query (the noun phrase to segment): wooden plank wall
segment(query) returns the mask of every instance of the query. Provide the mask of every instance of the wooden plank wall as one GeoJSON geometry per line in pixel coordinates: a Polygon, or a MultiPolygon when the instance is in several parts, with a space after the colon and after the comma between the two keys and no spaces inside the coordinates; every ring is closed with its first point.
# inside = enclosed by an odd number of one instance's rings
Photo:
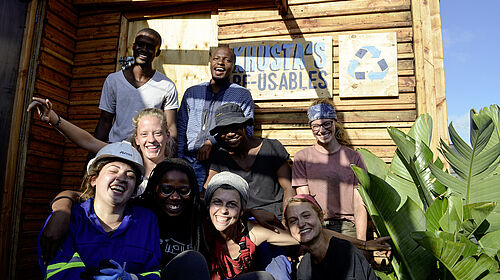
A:
{"type": "MultiPolygon", "coordinates": [[[[71,122],[93,134],[99,118],[100,111],[98,107],[102,86],[107,75],[115,71],[116,61],[120,31],[121,13],[116,11],[108,12],[96,11],[81,11],[76,30],[74,65],[72,72],[73,79],[70,88],[68,118],[71,122]]],[[[66,189],[78,189],[81,183],[87,152],[66,139],[64,154],[64,164],[62,170],[63,174],[61,188],[66,189]]]]}
{"type": "MultiPolygon", "coordinates": [[[[417,117],[414,30],[412,16],[412,5],[415,0],[355,0],[345,1],[323,0],[289,0],[289,12],[283,18],[276,9],[255,4],[252,8],[226,4],[225,0],[218,3],[226,8],[220,8],[218,14],[218,44],[244,41],[286,39],[331,36],[333,44],[333,98],[340,119],[345,125],[347,133],[354,148],[361,147],[367,148],[388,162],[396,149],[386,130],[386,126],[394,126],[407,131],[417,117]],[[375,98],[339,98],[338,35],[343,34],[375,32],[397,32],[399,97],[375,98]]],[[[102,86],[107,75],[115,70],[122,18],[121,7],[115,6],[102,11],[97,7],[86,7],[78,11],[69,0],[48,0],[46,19],[40,51],[36,85],[37,95],[50,98],[54,103],[54,109],[69,120],[92,133],[99,118],[98,105],[102,86]]],[[[32,122],[28,147],[16,270],[16,279],[40,279],[36,255],[36,245],[37,235],[49,211],[48,203],[61,189],[78,189],[87,153],[65,139],[49,126],[34,118],[32,122]]],[[[297,151],[315,142],[307,123],[306,111],[311,100],[256,101],[256,134],[264,137],[280,139],[292,156],[297,151]]],[[[157,17],[184,13],[174,9],[146,9],[136,13],[136,20],[145,15],[157,17]]],[[[438,12],[434,6],[431,12],[433,29],[438,28],[438,12]]],[[[437,71],[442,67],[442,52],[433,57],[437,71]]],[[[211,11],[214,6],[206,4],[198,7],[198,12],[211,11]]],[[[436,73],[436,78],[444,88],[444,80],[436,73]]],[[[437,99],[436,104],[445,107],[446,103],[437,99]]],[[[444,98],[444,90],[438,97],[444,98]]]]}
{"type": "MultiPolygon", "coordinates": [[[[41,275],[37,258],[37,236],[45,220],[50,212],[49,203],[54,196],[59,192],[62,172],[63,160],[64,137],[48,125],[40,121],[38,117],[34,117],[31,121],[25,170],[24,184],[15,271],[16,279],[40,279],[41,275]]],[[[48,0],[47,4],[41,45],[39,50],[38,65],[35,87],[35,95],[51,99],[55,110],[66,118],[69,105],[69,95],[75,44],[75,35],[78,13],[69,0],[48,0]]]]}
{"type": "MultiPolygon", "coordinates": [[[[388,162],[395,151],[395,146],[386,131],[386,127],[394,126],[407,131],[416,117],[415,73],[411,6],[410,0],[365,0],[349,1],[289,0],[289,13],[282,18],[277,11],[268,9],[224,10],[219,12],[219,43],[224,43],[259,40],[303,38],[322,36],[331,36],[333,41],[333,99],[341,122],[345,124],[348,136],[354,148],[362,147],[370,150],[388,162]],[[338,35],[345,34],[373,33],[376,32],[397,32],[399,97],[379,98],[339,98],[338,35]]],[[[313,143],[314,139],[307,124],[306,111],[311,100],[300,101],[287,100],[283,101],[256,101],[256,121],[258,134],[265,137],[279,139],[291,154],[313,143]]]]}

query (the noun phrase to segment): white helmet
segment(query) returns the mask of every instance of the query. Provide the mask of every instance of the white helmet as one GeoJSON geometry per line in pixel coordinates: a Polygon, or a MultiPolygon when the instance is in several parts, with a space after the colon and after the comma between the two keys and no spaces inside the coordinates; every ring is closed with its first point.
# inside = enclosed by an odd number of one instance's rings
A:
{"type": "MultiPolygon", "coordinates": [[[[87,169],[87,173],[96,162],[100,159],[107,158],[119,158],[125,160],[132,165],[137,168],[140,172],[138,180],[140,183],[145,173],[145,167],[144,169],[142,158],[138,151],[127,141],[119,142],[108,144],[99,150],[95,157],[88,162],[87,169]]],[[[133,195],[134,198],[137,195],[133,195]]]]}

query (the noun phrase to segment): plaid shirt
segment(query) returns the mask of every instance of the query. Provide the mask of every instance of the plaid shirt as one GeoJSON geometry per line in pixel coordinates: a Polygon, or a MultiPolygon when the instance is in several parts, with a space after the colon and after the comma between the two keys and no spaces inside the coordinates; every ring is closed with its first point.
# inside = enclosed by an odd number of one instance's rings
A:
{"type": "MultiPolygon", "coordinates": [[[[177,118],[178,140],[178,155],[181,159],[187,153],[196,153],[208,138],[214,145],[216,142],[215,138],[208,133],[215,125],[214,117],[216,109],[220,106],[226,103],[236,103],[241,107],[245,116],[254,118],[254,103],[249,90],[234,83],[230,83],[218,93],[214,94],[209,85],[209,81],[201,84],[193,86],[187,89],[183,97],[179,110],[177,118]]],[[[249,136],[253,136],[253,126],[247,126],[246,131],[249,136]]]]}

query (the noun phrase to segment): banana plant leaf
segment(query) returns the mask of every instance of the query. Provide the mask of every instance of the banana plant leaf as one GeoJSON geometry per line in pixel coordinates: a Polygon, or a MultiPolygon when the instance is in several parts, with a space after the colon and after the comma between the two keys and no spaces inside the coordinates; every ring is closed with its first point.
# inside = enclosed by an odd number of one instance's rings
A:
{"type": "Polygon", "coordinates": [[[432,252],[434,256],[440,260],[454,277],[459,280],[463,280],[476,279],[486,273],[495,273],[498,268],[498,263],[492,258],[485,254],[475,255],[477,251],[477,246],[465,237],[452,234],[443,232],[416,232],[411,235],[419,244],[431,252],[432,252]]]}
{"type": "Polygon", "coordinates": [[[407,199],[401,208],[398,209],[400,203],[401,197],[394,188],[378,177],[365,172],[365,170],[356,166],[351,166],[361,184],[359,191],[375,224],[380,236],[389,235],[393,243],[392,249],[397,260],[395,270],[398,279],[426,279],[434,267],[435,260],[432,254],[416,243],[411,237],[411,232],[425,230],[426,226],[425,216],[423,212],[412,199],[407,199]]]}
{"type": "Polygon", "coordinates": [[[442,229],[447,232],[459,232],[461,228],[460,227],[463,221],[463,204],[461,198],[455,195],[449,195],[448,198],[448,206],[445,213],[441,219],[439,220],[439,224],[442,229]]]}
{"type": "MultiPolygon", "coordinates": [[[[425,143],[429,146],[432,129],[432,118],[427,114],[425,115],[420,115],[416,120],[412,126],[408,134],[411,138],[417,141],[421,141],[425,143]]],[[[399,157],[395,154],[391,163],[390,168],[391,172],[392,172],[398,176],[403,178],[409,181],[412,181],[412,177],[399,157]]]]}
{"type": "Polygon", "coordinates": [[[479,240],[479,244],[480,244],[485,253],[492,257],[493,257],[499,253],[500,249],[500,229],[499,231],[491,232],[487,234],[479,240]]]}
{"type": "Polygon", "coordinates": [[[367,171],[372,174],[384,180],[389,172],[389,168],[385,162],[368,150],[364,148],[360,148],[355,151],[357,151],[361,154],[367,167],[367,171]]]}
{"type": "Polygon", "coordinates": [[[500,278],[500,273],[498,272],[496,273],[491,273],[486,276],[480,280],[499,280],[500,278]]]}
{"type": "MultiPolygon", "coordinates": [[[[439,149],[442,154],[448,161],[459,177],[455,178],[433,165],[429,166],[434,176],[444,185],[448,188],[448,194],[453,193],[460,196],[467,204],[483,202],[500,202],[500,174],[497,170],[500,162],[500,143],[498,140],[498,106],[493,106],[488,110],[482,110],[479,114],[471,109],[471,146],[467,145],[461,138],[455,130],[452,123],[449,127],[450,139],[454,144],[455,150],[442,141],[439,149]],[[492,114],[494,118],[490,117],[492,114]]],[[[495,208],[491,214],[486,218],[489,225],[486,232],[490,232],[500,230],[500,209],[495,208]]]]}
{"type": "MultiPolygon", "coordinates": [[[[445,189],[439,181],[435,181],[433,176],[428,167],[432,162],[433,156],[432,152],[425,143],[421,141],[415,142],[415,140],[398,129],[392,127],[388,129],[389,134],[398,147],[396,153],[408,171],[411,176],[412,180],[416,187],[421,201],[423,202],[425,211],[432,203],[434,197],[439,195],[445,191],[445,189]]],[[[415,200],[417,198],[411,198],[415,200]]]]}
{"type": "MultiPolygon", "coordinates": [[[[460,228],[465,232],[463,232],[469,239],[473,234],[487,217],[493,211],[498,204],[495,202],[479,202],[481,203],[476,203],[463,206],[464,211],[463,218],[463,222],[460,228]]],[[[500,245],[497,249],[500,249],[500,245]]],[[[500,235],[499,240],[500,242],[500,235]]]]}
{"type": "Polygon", "coordinates": [[[394,273],[386,273],[379,271],[375,270],[376,275],[379,279],[384,280],[396,280],[398,279],[394,273]]]}
{"type": "MultiPolygon", "coordinates": [[[[369,173],[378,177],[385,180],[389,184],[395,188],[398,193],[401,197],[400,203],[397,209],[401,208],[407,197],[418,197],[418,193],[417,189],[410,176],[407,172],[403,174],[397,169],[390,170],[386,163],[368,150],[363,148],[357,149],[357,151],[360,152],[363,157],[369,173]],[[393,172],[399,172],[398,174],[393,172]],[[405,179],[406,176],[409,179],[405,179]]],[[[416,198],[414,201],[422,209],[424,209],[422,201],[416,198]]],[[[403,164],[400,163],[402,169],[406,170],[403,164]]],[[[393,164],[390,166],[394,166],[394,162],[393,164]]]]}
{"type": "MultiPolygon", "coordinates": [[[[495,127],[494,131],[485,149],[487,150],[494,146],[495,144],[499,142],[500,138],[500,108],[497,104],[493,104],[495,105],[492,105],[488,108],[486,107],[482,109],[480,113],[482,113],[486,114],[491,118],[493,123],[495,127]]],[[[496,170],[500,172],[500,168],[496,170]]]]}
{"type": "Polygon", "coordinates": [[[446,198],[438,198],[434,200],[434,201],[425,213],[426,220],[427,226],[427,231],[431,231],[431,232],[440,230],[440,221],[442,217],[446,214],[448,207],[448,199],[446,198]]]}
{"type": "Polygon", "coordinates": [[[416,120],[408,133],[408,135],[416,141],[420,141],[424,143],[428,146],[430,145],[432,132],[433,122],[431,116],[428,114],[421,114],[416,120]]]}

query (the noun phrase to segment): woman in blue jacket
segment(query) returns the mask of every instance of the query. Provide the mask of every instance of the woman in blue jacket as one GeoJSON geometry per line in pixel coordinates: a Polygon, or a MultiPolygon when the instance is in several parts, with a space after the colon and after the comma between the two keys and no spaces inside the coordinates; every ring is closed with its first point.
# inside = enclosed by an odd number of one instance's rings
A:
{"type": "Polygon", "coordinates": [[[45,279],[120,279],[124,280],[139,279],[159,279],[160,260],[159,231],[156,217],[153,212],[145,208],[127,203],[136,192],[144,172],[141,156],[128,142],[120,142],[107,145],[98,152],[95,158],[90,161],[82,185],[83,192],[80,198],[81,202],[72,206],[69,230],[68,234],[57,256],[46,267],[40,257],[40,263],[45,279]]]}

